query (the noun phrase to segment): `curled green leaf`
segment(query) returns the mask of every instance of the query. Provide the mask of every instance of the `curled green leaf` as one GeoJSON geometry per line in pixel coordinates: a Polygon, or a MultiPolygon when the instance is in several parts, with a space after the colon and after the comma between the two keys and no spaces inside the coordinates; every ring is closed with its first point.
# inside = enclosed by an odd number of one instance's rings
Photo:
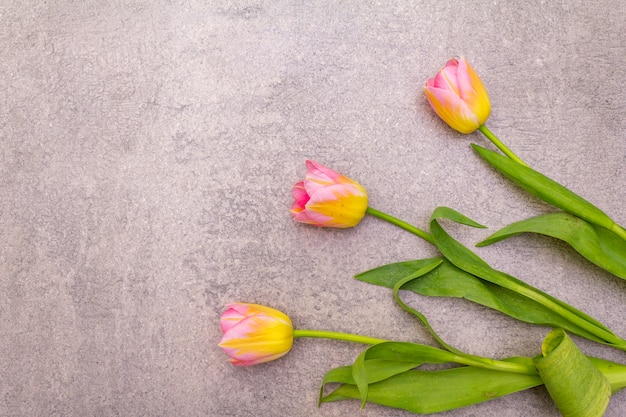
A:
{"type": "Polygon", "coordinates": [[[535,365],[551,397],[564,417],[601,417],[608,406],[611,394],[611,384],[591,361],[584,355],[562,329],[556,329],[549,333],[542,344],[542,356],[535,359],[535,365]]]}
{"type": "Polygon", "coordinates": [[[537,233],[553,237],[566,242],[589,261],[621,278],[626,279],[626,241],[611,231],[588,222],[574,215],[564,212],[557,212],[534,217],[510,224],[491,235],[486,239],[476,245],[479,246],[486,246],[522,233],[537,233]]]}

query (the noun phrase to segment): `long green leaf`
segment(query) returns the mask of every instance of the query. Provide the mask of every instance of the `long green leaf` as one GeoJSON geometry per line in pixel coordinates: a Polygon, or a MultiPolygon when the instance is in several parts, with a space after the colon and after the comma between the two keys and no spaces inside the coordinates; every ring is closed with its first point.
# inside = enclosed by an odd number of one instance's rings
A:
{"type": "Polygon", "coordinates": [[[626,340],[618,337],[609,329],[601,323],[577,309],[533,287],[514,277],[492,268],[474,253],[447,234],[438,222],[440,218],[449,218],[448,214],[451,209],[447,208],[443,209],[437,208],[431,217],[430,231],[436,245],[442,254],[455,266],[482,279],[511,290],[546,307],[566,320],[569,324],[562,327],[571,332],[587,338],[589,333],[594,336],[591,340],[610,345],[626,351],[626,340]],[[579,329],[583,329],[584,333],[578,333],[579,329]]]}
{"type": "MultiPolygon", "coordinates": [[[[410,411],[419,414],[430,414],[468,406],[490,400],[541,385],[543,381],[536,375],[531,375],[497,371],[469,366],[436,371],[413,370],[404,372],[369,386],[368,402],[410,411]]],[[[322,399],[322,403],[348,399],[360,399],[359,390],[355,384],[344,384],[322,399]]]]}
{"type": "Polygon", "coordinates": [[[367,399],[369,385],[426,363],[433,364],[441,364],[455,361],[459,356],[449,351],[426,345],[404,342],[383,342],[363,350],[352,366],[335,368],[327,373],[323,380],[320,395],[320,401],[326,384],[333,383],[341,383],[354,384],[361,392],[362,406],[367,399]]]}
{"type": "Polygon", "coordinates": [[[564,417],[601,417],[608,405],[611,394],[611,384],[594,365],[578,348],[562,329],[557,329],[548,334],[542,345],[542,356],[535,360],[536,367],[549,393],[564,417]]]}
{"type": "Polygon", "coordinates": [[[504,175],[527,191],[544,201],[556,207],[573,214],[589,222],[610,230],[624,229],[616,224],[609,216],[597,207],[577,194],[542,174],[526,166],[520,164],[500,154],[472,143],[473,149],[485,160],[504,175]]]}
{"type": "Polygon", "coordinates": [[[486,246],[522,233],[536,233],[546,235],[565,241],[583,256],[596,265],[621,278],[626,279],[626,242],[614,233],[602,227],[590,223],[574,215],[564,212],[557,212],[534,217],[510,224],[491,235],[486,239],[476,245],[479,246],[486,246]]]}
{"type": "Polygon", "coordinates": [[[398,342],[385,342],[370,347],[364,350],[357,358],[352,367],[352,377],[356,386],[360,390],[361,407],[364,407],[369,394],[369,380],[366,363],[370,360],[375,359],[381,359],[399,362],[408,362],[409,364],[428,363],[439,364],[454,361],[457,356],[453,353],[430,346],[412,343],[398,342]]]}
{"type": "MultiPolygon", "coordinates": [[[[375,358],[373,359],[368,359],[365,364],[367,369],[367,383],[370,384],[378,382],[411,369],[416,368],[424,363],[423,359],[412,362],[407,360],[400,361],[389,359],[383,359],[375,358]]],[[[352,365],[335,368],[328,372],[324,377],[322,385],[333,383],[341,383],[356,384],[352,375],[352,365]]]]}
{"type": "MultiPolygon", "coordinates": [[[[372,359],[365,362],[367,383],[370,384],[384,380],[390,377],[407,371],[417,367],[423,363],[423,361],[410,362],[406,361],[399,361],[380,359],[372,359]]],[[[356,384],[353,375],[353,366],[343,366],[331,370],[327,372],[323,379],[319,397],[318,404],[321,403],[324,395],[324,389],[326,385],[331,383],[352,384],[356,384]]]]}
{"type": "Polygon", "coordinates": [[[574,333],[595,341],[602,342],[592,334],[579,327],[574,325],[552,310],[537,302],[516,292],[472,275],[456,267],[444,258],[432,258],[428,259],[401,262],[385,265],[359,274],[354,277],[361,281],[393,289],[397,282],[436,259],[442,260],[441,265],[427,274],[406,284],[401,288],[426,296],[463,298],[501,312],[518,320],[533,324],[554,327],[568,328],[570,332],[574,333]]]}

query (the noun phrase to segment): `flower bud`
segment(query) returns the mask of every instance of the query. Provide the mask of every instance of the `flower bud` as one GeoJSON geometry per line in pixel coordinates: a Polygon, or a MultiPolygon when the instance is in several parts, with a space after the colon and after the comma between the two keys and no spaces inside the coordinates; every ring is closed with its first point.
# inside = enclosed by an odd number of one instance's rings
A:
{"type": "Polygon", "coordinates": [[[281,312],[272,308],[256,304],[238,303],[230,303],[220,318],[220,325],[223,335],[219,345],[229,356],[229,361],[237,366],[249,366],[271,361],[279,358],[289,352],[293,343],[293,326],[288,316],[281,312]]]}
{"type": "Polygon", "coordinates": [[[460,58],[460,60],[452,59],[438,73],[434,78],[429,78],[424,87],[424,91],[431,106],[438,116],[442,119],[451,127],[461,133],[468,134],[473,132],[481,126],[489,117],[491,108],[488,94],[482,82],[474,70],[464,58],[460,58]]]}
{"type": "Polygon", "coordinates": [[[368,198],[365,189],[358,183],[316,162],[308,160],[305,165],[307,169],[305,179],[297,183],[293,188],[294,202],[290,210],[295,221],[322,227],[347,228],[357,225],[364,216],[368,205],[368,198]]]}

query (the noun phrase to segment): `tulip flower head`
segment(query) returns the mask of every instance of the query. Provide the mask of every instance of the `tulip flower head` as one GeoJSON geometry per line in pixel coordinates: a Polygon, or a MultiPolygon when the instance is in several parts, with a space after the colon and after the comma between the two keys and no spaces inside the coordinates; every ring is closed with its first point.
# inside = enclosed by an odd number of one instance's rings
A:
{"type": "Polygon", "coordinates": [[[449,60],[444,68],[433,78],[428,79],[423,89],[431,106],[438,116],[442,119],[451,127],[461,133],[468,134],[473,132],[485,123],[490,114],[490,102],[488,94],[482,82],[474,70],[464,58],[449,60]]]}
{"type": "Polygon", "coordinates": [[[256,304],[238,303],[230,303],[220,318],[220,325],[223,335],[219,345],[228,355],[231,363],[237,366],[249,366],[271,361],[281,357],[290,351],[293,343],[293,328],[292,323],[288,316],[281,312],[272,308],[256,304]]]}
{"type": "Polygon", "coordinates": [[[294,202],[290,210],[295,221],[322,227],[347,228],[357,225],[365,215],[368,205],[368,198],[365,189],[358,183],[316,162],[306,160],[306,180],[296,183],[293,189],[294,202]]]}

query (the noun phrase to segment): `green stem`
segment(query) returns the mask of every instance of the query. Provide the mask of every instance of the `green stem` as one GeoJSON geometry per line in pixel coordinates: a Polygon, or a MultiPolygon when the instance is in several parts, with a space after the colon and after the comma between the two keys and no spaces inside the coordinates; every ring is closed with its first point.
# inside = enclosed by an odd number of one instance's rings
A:
{"type": "Polygon", "coordinates": [[[322,338],[360,343],[369,345],[373,345],[385,342],[388,342],[388,340],[353,334],[338,332],[319,330],[294,329],[293,334],[294,338],[304,337],[315,338],[322,338]]]}
{"type": "MultiPolygon", "coordinates": [[[[465,354],[455,350],[453,361],[459,364],[484,368],[489,369],[519,373],[535,375],[536,371],[533,366],[528,366],[522,363],[502,361],[492,359],[473,355],[465,354]]],[[[293,334],[294,338],[304,337],[317,338],[322,338],[360,343],[369,345],[373,345],[385,342],[388,342],[388,340],[352,334],[338,332],[318,330],[300,330],[296,329],[293,334]]]]}
{"type": "Polygon", "coordinates": [[[482,133],[499,149],[507,156],[512,160],[520,164],[526,166],[530,166],[526,163],[509,149],[506,145],[497,138],[485,125],[481,125],[478,129],[482,133]]]}
{"type": "Polygon", "coordinates": [[[512,362],[497,360],[468,354],[458,355],[457,353],[457,357],[454,361],[460,364],[499,371],[525,374],[532,375],[537,375],[537,372],[534,366],[516,362],[512,362]]]}
{"type": "Polygon", "coordinates": [[[371,207],[367,207],[366,213],[379,218],[397,226],[409,232],[414,234],[430,243],[434,243],[432,236],[428,233],[404,221],[380,211],[375,209],[371,207]]]}

